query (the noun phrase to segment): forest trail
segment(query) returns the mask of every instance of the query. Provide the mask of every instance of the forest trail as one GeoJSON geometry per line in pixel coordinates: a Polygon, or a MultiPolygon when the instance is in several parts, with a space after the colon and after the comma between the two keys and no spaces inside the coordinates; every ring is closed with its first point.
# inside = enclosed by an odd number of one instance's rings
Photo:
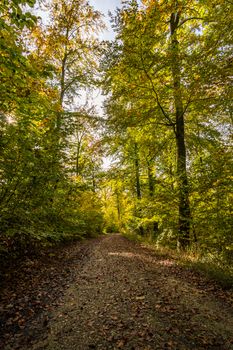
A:
{"type": "MultiPolygon", "coordinates": [[[[48,323],[48,327],[41,327],[42,335],[29,346],[30,349],[36,350],[113,349],[141,349],[145,350],[154,349],[175,349],[179,350],[192,349],[220,349],[224,350],[233,349],[233,310],[230,300],[230,295],[220,289],[216,285],[186,268],[179,267],[175,261],[167,257],[163,257],[150,250],[117,234],[108,236],[85,243],[89,248],[88,256],[80,267],[77,260],[70,268],[75,269],[76,263],[76,273],[66,288],[57,306],[53,308],[48,323]]],[[[14,349],[14,344],[8,345],[4,349],[14,349]]],[[[16,349],[28,349],[25,345],[16,349]]],[[[65,265],[60,267],[61,271],[65,265]]]]}

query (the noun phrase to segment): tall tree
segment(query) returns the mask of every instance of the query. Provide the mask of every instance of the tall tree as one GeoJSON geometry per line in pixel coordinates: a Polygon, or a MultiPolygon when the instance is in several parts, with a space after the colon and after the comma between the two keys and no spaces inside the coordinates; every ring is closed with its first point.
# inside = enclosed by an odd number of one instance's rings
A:
{"type": "Polygon", "coordinates": [[[187,170],[187,146],[188,136],[196,127],[196,123],[203,117],[207,123],[214,119],[209,109],[219,108],[220,96],[220,91],[226,91],[221,84],[222,77],[216,63],[219,55],[229,57],[228,43],[229,39],[228,33],[220,43],[212,29],[224,7],[227,12],[227,20],[221,21],[221,31],[226,22],[230,24],[229,17],[230,4],[223,4],[216,0],[213,6],[208,2],[204,3],[197,1],[159,1],[148,0],[139,5],[136,1],[125,1],[122,9],[118,11],[115,21],[115,26],[117,33],[117,38],[112,47],[112,61],[107,69],[107,77],[106,81],[113,96],[109,101],[114,101],[114,105],[121,103],[122,109],[121,118],[122,126],[144,125],[152,122],[156,128],[167,128],[173,131],[176,142],[176,155],[177,173],[176,178],[179,195],[179,205],[178,240],[180,245],[183,249],[190,243],[191,235],[191,218],[189,198],[189,188],[187,170]],[[209,113],[202,117],[195,112],[204,107],[209,113]]]}

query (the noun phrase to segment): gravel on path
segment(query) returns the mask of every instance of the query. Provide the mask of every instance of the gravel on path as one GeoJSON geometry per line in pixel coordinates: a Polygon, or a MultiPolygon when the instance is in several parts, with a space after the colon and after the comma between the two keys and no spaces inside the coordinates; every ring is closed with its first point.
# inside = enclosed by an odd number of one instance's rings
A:
{"type": "Polygon", "coordinates": [[[120,235],[116,234],[107,236],[94,244],[88,258],[65,293],[61,303],[53,310],[48,332],[45,328],[45,339],[34,343],[29,349],[38,350],[83,350],[94,349],[103,350],[119,349],[144,350],[157,349],[198,350],[205,349],[228,350],[233,349],[233,307],[226,299],[223,292],[216,285],[186,268],[180,266],[170,258],[161,256],[137,243],[128,240],[120,235]]]}

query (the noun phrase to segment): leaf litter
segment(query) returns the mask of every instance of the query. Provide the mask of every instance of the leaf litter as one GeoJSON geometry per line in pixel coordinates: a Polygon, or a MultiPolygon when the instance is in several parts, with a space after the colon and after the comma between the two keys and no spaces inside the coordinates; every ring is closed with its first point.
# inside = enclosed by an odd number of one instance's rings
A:
{"type": "Polygon", "coordinates": [[[199,350],[203,349],[233,350],[233,313],[231,293],[223,290],[216,284],[187,268],[179,266],[176,262],[167,257],[162,257],[149,249],[118,235],[109,235],[104,237],[73,245],[52,256],[43,257],[23,266],[19,275],[15,275],[13,280],[2,288],[1,296],[0,317],[2,329],[1,346],[4,350],[26,349],[41,350],[128,349],[132,350],[171,349],[183,350],[192,349],[199,350]]]}

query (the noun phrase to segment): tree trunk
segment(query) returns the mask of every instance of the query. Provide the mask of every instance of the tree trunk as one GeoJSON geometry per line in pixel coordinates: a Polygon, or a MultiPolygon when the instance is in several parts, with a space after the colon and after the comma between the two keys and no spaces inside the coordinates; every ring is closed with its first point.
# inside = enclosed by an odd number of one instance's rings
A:
{"type": "Polygon", "coordinates": [[[148,178],[148,185],[149,195],[152,199],[154,195],[154,179],[152,171],[152,168],[150,163],[152,162],[148,161],[147,162],[148,178]]]}
{"type": "MultiPolygon", "coordinates": [[[[136,142],[134,144],[134,159],[135,167],[136,185],[136,190],[137,198],[139,201],[142,197],[141,192],[140,175],[139,157],[138,156],[138,146],[136,142]]],[[[139,209],[136,209],[138,218],[141,218],[141,209],[139,206],[139,209]]],[[[142,226],[140,224],[139,228],[140,234],[143,235],[144,235],[144,230],[142,226]]]]}
{"type": "Polygon", "coordinates": [[[80,153],[81,145],[81,141],[78,140],[77,145],[76,161],[76,176],[79,176],[80,174],[80,162],[79,164],[80,158],[80,153]]]}
{"type": "Polygon", "coordinates": [[[176,120],[176,133],[177,155],[177,172],[179,191],[179,229],[178,242],[181,249],[183,249],[189,245],[190,241],[190,222],[191,216],[189,202],[188,180],[187,176],[186,165],[186,154],[184,126],[184,110],[182,98],[181,83],[181,67],[179,51],[179,43],[177,39],[177,30],[179,23],[179,13],[172,13],[170,21],[171,47],[171,68],[172,72],[174,93],[174,97],[176,120]]]}
{"type": "Polygon", "coordinates": [[[121,208],[120,199],[119,190],[117,189],[115,193],[116,193],[116,203],[117,207],[118,219],[119,225],[122,226],[120,225],[121,221],[121,208]]]}
{"type": "MultiPolygon", "coordinates": [[[[148,184],[149,196],[151,199],[151,201],[153,201],[154,195],[154,178],[152,170],[151,161],[147,161],[148,179],[148,184]]],[[[157,235],[159,230],[158,229],[158,223],[159,222],[155,221],[153,223],[153,235],[155,236],[157,235]]]]}
{"type": "MultiPolygon", "coordinates": [[[[66,88],[65,85],[66,73],[67,65],[68,51],[69,33],[69,29],[67,26],[66,30],[65,39],[65,48],[64,55],[61,62],[61,68],[60,87],[60,95],[59,99],[61,111],[63,108],[63,104],[65,93],[66,88]]],[[[60,132],[62,121],[62,114],[60,111],[57,116],[57,127],[58,133],[60,132]]]]}
{"type": "Polygon", "coordinates": [[[138,146],[136,142],[134,145],[134,154],[135,168],[136,184],[136,189],[137,199],[140,200],[142,196],[141,195],[140,175],[139,162],[138,153],[138,146]]]}

